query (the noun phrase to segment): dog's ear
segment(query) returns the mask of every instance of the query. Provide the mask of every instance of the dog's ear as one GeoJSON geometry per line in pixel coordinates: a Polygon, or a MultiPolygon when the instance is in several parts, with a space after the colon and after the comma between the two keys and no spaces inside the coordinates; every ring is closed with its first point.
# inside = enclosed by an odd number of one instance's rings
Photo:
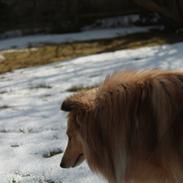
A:
{"type": "Polygon", "coordinates": [[[85,105],[82,101],[78,100],[74,100],[73,98],[69,98],[65,100],[64,101],[61,106],[61,110],[68,112],[75,110],[79,110],[84,109],[85,105]]]}
{"type": "Polygon", "coordinates": [[[63,101],[62,105],[61,106],[61,110],[68,112],[75,110],[80,111],[89,111],[92,107],[93,109],[95,99],[96,97],[96,90],[92,89],[91,91],[83,92],[70,97],[63,101]]]}
{"type": "Polygon", "coordinates": [[[76,98],[76,99],[71,97],[71,98],[66,99],[62,104],[61,106],[61,110],[68,112],[76,110],[79,111],[88,111],[92,106],[92,102],[91,102],[87,100],[85,100],[81,98],[76,98]]]}

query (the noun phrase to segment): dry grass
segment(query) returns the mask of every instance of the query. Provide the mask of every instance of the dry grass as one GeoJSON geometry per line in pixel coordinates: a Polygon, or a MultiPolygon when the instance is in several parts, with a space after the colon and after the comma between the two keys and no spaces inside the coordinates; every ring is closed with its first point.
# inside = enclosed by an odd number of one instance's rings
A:
{"type": "Polygon", "coordinates": [[[73,92],[86,91],[97,87],[97,85],[91,86],[85,86],[79,85],[77,86],[75,85],[71,87],[66,90],[68,92],[73,92]]]}
{"type": "Polygon", "coordinates": [[[23,50],[19,50],[11,52],[0,52],[0,54],[4,56],[5,60],[0,63],[0,74],[18,69],[23,68],[42,65],[58,61],[63,61],[82,56],[99,53],[107,52],[124,49],[131,48],[131,49],[136,48],[147,46],[160,45],[167,43],[172,43],[179,42],[183,40],[183,33],[176,34],[170,33],[169,34],[163,33],[138,33],[131,35],[111,39],[103,40],[99,40],[80,42],[73,43],[57,44],[47,44],[40,46],[35,49],[28,48],[23,50]]]}

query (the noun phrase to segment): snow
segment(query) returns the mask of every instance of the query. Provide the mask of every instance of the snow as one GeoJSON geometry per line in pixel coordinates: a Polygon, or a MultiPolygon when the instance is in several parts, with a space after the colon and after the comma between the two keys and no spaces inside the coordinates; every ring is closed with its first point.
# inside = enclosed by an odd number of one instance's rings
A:
{"type": "Polygon", "coordinates": [[[137,21],[140,21],[140,18],[138,14],[133,14],[124,16],[106,17],[104,18],[98,19],[94,22],[91,24],[87,25],[82,28],[82,30],[93,30],[102,29],[100,28],[104,29],[115,28],[124,27],[122,28],[126,27],[130,27],[134,26],[137,21]]]}
{"type": "Polygon", "coordinates": [[[84,30],[83,32],[73,33],[62,34],[48,35],[41,35],[27,36],[15,38],[4,39],[0,40],[0,50],[13,49],[29,47],[31,47],[38,44],[51,43],[66,43],[80,41],[103,39],[112,38],[122,36],[129,34],[141,32],[147,32],[153,27],[138,27],[131,26],[127,27],[119,28],[114,28],[104,29],[106,28],[95,30],[84,30]]]}
{"type": "MultiPolygon", "coordinates": [[[[183,43],[177,44],[142,48],[130,50],[125,50],[82,57],[65,62],[59,62],[44,66],[17,70],[11,73],[0,75],[0,135],[0,183],[16,182],[25,183],[46,183],[50,182],[61,183],[101,183],[105,182],[102,178],[93,174],[85,163],[78,167],[73,169],[61,169],[59,166],[63,153],[61,153],[65,148],[67,142],[67,138],[65,134],[66,128],[66,113],[60,111],[60,106],[65,97],[72,94],[66,90],[74,86],[91,86],[101,82],[107,75],[119,70],[134,69],[140,70],[153,68],[172,69],[183,69],[183,43]],[[50,157],[50,152],[60,152],[60,153],[50,157]]],[[[68,37],[56,36],[35,36],[34,42],[47,41],[68,40],[68,37]]],[[[12,44],[18,40],[17,46],[21,46],[30,41],[32,37],[27,37],[27,39],[12,39],[12,44]]],[[[6,40],[3,45],[0,43],[1,50],[10,47],[10,40],[6,40]]],[[[101,32],[104,38],[107,32],[101,32]]],[[[83,40],[88,36],[84,34],[83,40]]],[[[79,39],[77,36],[72,39],[79,39]]],[[[117,32],[112,35],[113,37],[117,32]]]]}

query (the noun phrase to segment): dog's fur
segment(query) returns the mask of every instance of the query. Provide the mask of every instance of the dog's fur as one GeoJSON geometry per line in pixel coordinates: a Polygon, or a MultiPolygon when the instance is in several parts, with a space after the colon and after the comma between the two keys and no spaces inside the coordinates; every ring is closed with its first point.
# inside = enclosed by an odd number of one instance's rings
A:
{"type": "Polygon", "coordinates": [[[97,88],[77,94],[66,99],[62,104],[61,109],[69,112],[68,129],[67,133],[71,139],[68,145],[67,150],[64,155],[61,166],[66,167],[75,166],[85,157],[91,169],[102,174],[111,183],[182,183],[183,181],[183,71],[178,72],[155,70],[150,71],[136,72],[130,71],[126,72],[116,73],[106,79],[103,84],[97,88]],[[77,149],[77,153],[69,152],[70,147],[77,149]]]}

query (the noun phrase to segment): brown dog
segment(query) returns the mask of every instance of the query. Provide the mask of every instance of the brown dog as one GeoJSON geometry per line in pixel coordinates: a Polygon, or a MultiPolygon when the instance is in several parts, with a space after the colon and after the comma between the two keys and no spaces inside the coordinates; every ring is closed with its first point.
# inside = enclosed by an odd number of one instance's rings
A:
{"type": "Polygon", "coordinates": [[[125,72],[117,73],[106,79],[100,87],[77,94],[66,99],[63,103],[61,109],[69,112],[68,121],[68,127],[67,134],[69,138],[69,142],[61,163],[62,168],[74,167],[86,159],[91,169],[102,174],[111,183],[182,183],[183,181],[183,72],[177,72],[153,70],[152,71],[136,72],[125,72]]]}

